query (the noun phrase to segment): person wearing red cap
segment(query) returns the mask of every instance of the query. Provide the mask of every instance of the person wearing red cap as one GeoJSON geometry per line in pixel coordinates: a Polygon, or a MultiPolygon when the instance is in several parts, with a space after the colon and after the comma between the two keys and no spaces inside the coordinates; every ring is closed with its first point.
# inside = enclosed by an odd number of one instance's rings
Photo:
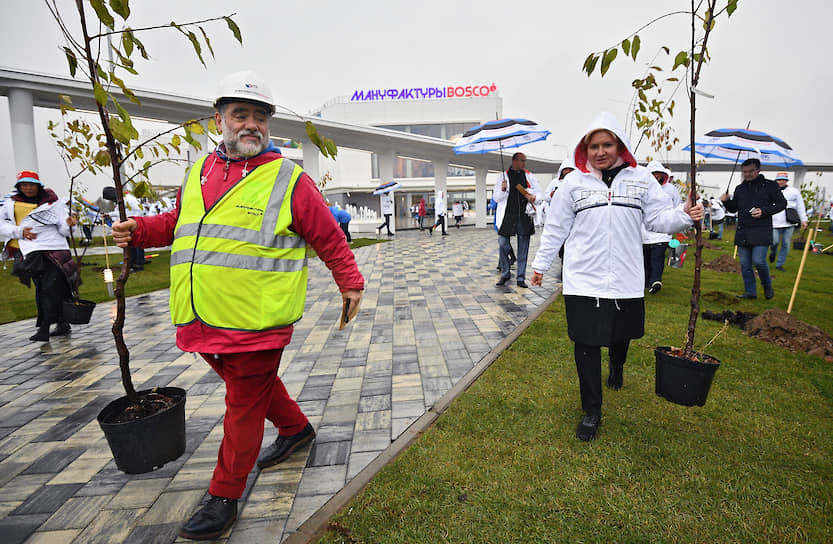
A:
{"type": "Polygon", "coordinates": [[[81,282],[78,264],[72,259],[66,237],[70,235],[69,226],[76,224],[75,218],[69,216],[67,208],[58,198],[54,191],[45,187],[36,172],[22,170],[17,176],[15,187],[17,191],[0,207],[0,237],[9,239],[3,249],[1,260],[14,259],[12,274],[18,277],[23,284],[29,286],[34,281],[38,316],[37,320],[38,332],[31,337],[30,341],[48,341],[51,336],[61,336],[70,333],[70,325],[64,321],[61,302],[71,298],[72,291],[76,291],[81,282]],[[57,323],[57,327],[50,333],[51,323],[57,323]]]}

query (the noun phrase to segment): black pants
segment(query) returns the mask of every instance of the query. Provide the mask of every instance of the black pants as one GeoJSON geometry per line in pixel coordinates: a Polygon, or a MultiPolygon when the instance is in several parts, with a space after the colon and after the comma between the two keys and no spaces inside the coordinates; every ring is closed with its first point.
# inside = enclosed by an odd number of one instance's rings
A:
{"type": "Polygon", "coordinates": [[[37,327],[48,329],[51,323],[63,323],[63,301],[70,298],[70,292],[69,285],[63,272],[53,263],[49,259],[43,258],[44,266],[40,271],[32,275],[35,288],[36,305],[38,314],[37,321],[37,327]]]}
{"type": "Polygon", "coordinates": [[[145,258],[144,252],[144,248],[130,247],[130,252],[131,270],[144,270],[145,258]]]}
{"type": "Polygon", "coordinates": [[[433,228],[437,228],[435,227],[440,226],[442,227],[442,233],[446,235],[446,231],[445,216],[438,216],[434,225],[433,224],[433,228]]]}
{"type": "Polygon", "coordinates": [[[643,244],[643,256],[645,275],[645,287],[648,288],[655,282],[661,282],[664,269],[666,250],[668,246],[666,242],[651,244],[643,244]]]}
{"type": "Polygon", "coordinates": [[[339,225],[344,233],[345,234],[346,240],[348,243],[352,241],[352,238],[349,232],[349,223],[339,223],[339,225]]]}
{"type": "Polygon", "coordinates": [[[385,227],[387,231],[387,234],[392,234],[390,228],[390,220],[391,214],[385,214],[384,217],[385,218],[384,222],[377,227],[381,232],[382,227],[385,227]]]}
{"type": "MultiPolygon", "coordinates": [[[[574,347],[574,354],[579,380],[582,410],[589,414],[601,415],[602,397],[601,360],[601,347],[581,344],[576,343],[574,347]]],[[[610,366],[622,367],[625,362],[630,341],[624,341],[608,348],[610,366]]]]}

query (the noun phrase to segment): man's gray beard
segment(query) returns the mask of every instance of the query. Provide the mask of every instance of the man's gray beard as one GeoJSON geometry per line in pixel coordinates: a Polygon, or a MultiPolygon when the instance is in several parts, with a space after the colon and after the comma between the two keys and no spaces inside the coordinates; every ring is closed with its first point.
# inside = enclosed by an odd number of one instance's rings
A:
{"type": "Polygon", "coordinates": [[[268,145],[268,134],[264,139],[264,135],[258,131],[251,132],[257,134],[260,139],[260,143],[241,142],[240,138],[243,133],[248,131],[242,130],[234,134],[227,125],[223,127],[223,140],[225,144],[227,156],[234,158],[247,158],[255,156],[264,151],[268,145]]]}

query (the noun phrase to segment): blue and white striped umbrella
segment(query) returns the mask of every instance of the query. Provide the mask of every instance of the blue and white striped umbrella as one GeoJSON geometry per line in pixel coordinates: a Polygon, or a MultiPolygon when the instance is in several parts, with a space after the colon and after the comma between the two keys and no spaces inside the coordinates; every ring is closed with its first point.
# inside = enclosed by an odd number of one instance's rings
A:
{"type": "Polygon", "coordinates": [[[494,151],[517,147],[530,143],[546,139],[551,133],[533,121],[522,119],[505,118],[486,122],[467,131],[455,145],[454,150],[455,154],[482,154],[494,151]]]}
{"type": "MultiPolygon", "coordinates": [[[[785,141],[761,131],[738,128],[724,128],[713,130],[695,140],[695,152],[705,157],[741,162],[749,158],[758,158],[762,165],[787,167],[804,165],[797,154],[785,141]]],[[[690,145],[682,149],[690,150],[690,145]]]]}

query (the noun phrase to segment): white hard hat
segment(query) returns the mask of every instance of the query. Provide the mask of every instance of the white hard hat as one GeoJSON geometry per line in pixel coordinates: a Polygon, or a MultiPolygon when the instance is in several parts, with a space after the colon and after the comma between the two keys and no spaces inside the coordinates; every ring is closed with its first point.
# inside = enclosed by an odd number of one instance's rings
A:
{"type": "Polygon", "coordinates": [[[247,70],[233,73],[225,77],[220,83],[218,93],[214,103],[215,109],[224,102],[240,101],[260,103],[268,106],[270,113],[274,113],[275,109],[275,104],[271,90],[262,78],[252,71],[247,70]]]}

